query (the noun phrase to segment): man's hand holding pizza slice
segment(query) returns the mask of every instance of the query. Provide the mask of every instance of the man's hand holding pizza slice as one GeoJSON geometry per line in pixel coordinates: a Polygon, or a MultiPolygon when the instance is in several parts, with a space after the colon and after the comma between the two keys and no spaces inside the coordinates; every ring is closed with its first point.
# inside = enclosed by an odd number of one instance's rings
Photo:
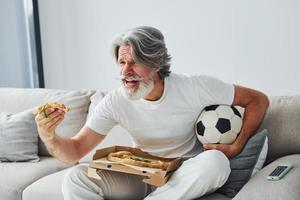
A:
{"type": "Polygon", "coordinates": [[[65,113],[69,111],[69,107],[68,109],[64,104],[56,103],[58,102],[54,102],[52,103],[46,103],[36,109],[34,112],[36,115],[35,119],[40,137],[45,142],[49,141],[53,139],[55,135],[55,130],[59,124],[63,121],[65,113]]]}

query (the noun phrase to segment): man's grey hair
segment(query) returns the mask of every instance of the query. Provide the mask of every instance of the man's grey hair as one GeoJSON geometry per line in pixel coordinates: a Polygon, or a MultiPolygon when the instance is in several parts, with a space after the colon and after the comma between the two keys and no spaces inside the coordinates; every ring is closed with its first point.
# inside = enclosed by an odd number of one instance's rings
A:
{"type": "Polygon", "coordinates": [[[117,37],[113,43],[112,48],[112,52],[117,62],[118,60],[118,55],[120,46],[130,45],[132,48],[132,54],[134,61],[145,66],[152,68],[157,69],[161,79],[163,79],[171,74],[170,67],[171,56],[168,54],[163,35],[158,29],[152,27],[146,26],[141,26],[139,27],[133,28],[129,30],[125,33],[117,37]]]}

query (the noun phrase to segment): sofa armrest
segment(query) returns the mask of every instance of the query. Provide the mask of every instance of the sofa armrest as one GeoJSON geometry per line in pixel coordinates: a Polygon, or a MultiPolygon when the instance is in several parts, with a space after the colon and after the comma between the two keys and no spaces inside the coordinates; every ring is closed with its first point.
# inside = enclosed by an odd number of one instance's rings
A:
{"type": "Polygon", "coordinates": [[[300,154],[295,154],[280,158],[265,167],[254,176],[249,181],[240,191],[235,197],[234,200],[251,200],[255,199],[255,200],[278,199],[288,199],[293,200],[300,199],[300,189],[299,191],[300,185],[300,154]],[[288,174],[285,175],[281,180],[277,181],[270,181],[266,179],[268,175],[276,166],[280,164],[284,164],[285,163],[289,163],[293,165],[293,167],[288,174]]]}

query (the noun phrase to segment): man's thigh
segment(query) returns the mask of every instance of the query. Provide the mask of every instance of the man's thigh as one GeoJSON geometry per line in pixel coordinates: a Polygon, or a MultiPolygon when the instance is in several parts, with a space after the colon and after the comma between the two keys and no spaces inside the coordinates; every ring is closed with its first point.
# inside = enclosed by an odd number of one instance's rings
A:
{"type": "Polygon", "coordinates": [[[144,177],[137,175],[111,171],[103,170],[98,170],[97,173],[99,175],[99,179],[94,179],[94,183],[95,183],[102,189],[104,196],[105,199],[142,199],[145,197],[155,189],[154,187],[147,184],[142,181],[144,177]]]}
{"type": "Polygon", "coordinates": [[[146,200],[153,200],[170,199],[174,200],[193,199],[203,196],[205,194],[210,193],[214,191],[223,185],[226,181],[230,173],[230,169],[229,162],[225,155],[221,152],[214,150],[210,150],[202,153],[198,155],[183,162],[183,163],[174,173],[171,177],[169,181],[163,186],[158,188],[153,192],[147,196],[146,200]]]}

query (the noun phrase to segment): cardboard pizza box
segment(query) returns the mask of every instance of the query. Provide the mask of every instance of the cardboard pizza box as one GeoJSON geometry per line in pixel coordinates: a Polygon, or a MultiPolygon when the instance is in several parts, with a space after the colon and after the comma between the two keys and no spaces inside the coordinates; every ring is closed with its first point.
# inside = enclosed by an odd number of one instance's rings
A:
{"type": "Polygon", "coordinates": [[[163,158],[151,155],[137,148],[128,147],[124,146],[113,146],[106,148],[97,150],[93,157],[93,159],[90,163],[88,169],[88,176],[94,178],[99,178],[98,173],[97,175],[97,170],[101,169],[104,170],[108,170],[121,172],[139,175],[144,176],[143,182],[156,186],[161,186],[165,184],[168,180],[173,172],[182,164],[182,160],[180,157],[174,158],[163,158]],[[158,159],[158,160],[170,162],[170,164],[166,170],[146,167],[142,167],[126,164],[122,164],[109,161],[105,158],[109,155],[107,154],[114,152],[119,151],[128,151],[132,153],[137,156],[152,159],[158,159]]]}

